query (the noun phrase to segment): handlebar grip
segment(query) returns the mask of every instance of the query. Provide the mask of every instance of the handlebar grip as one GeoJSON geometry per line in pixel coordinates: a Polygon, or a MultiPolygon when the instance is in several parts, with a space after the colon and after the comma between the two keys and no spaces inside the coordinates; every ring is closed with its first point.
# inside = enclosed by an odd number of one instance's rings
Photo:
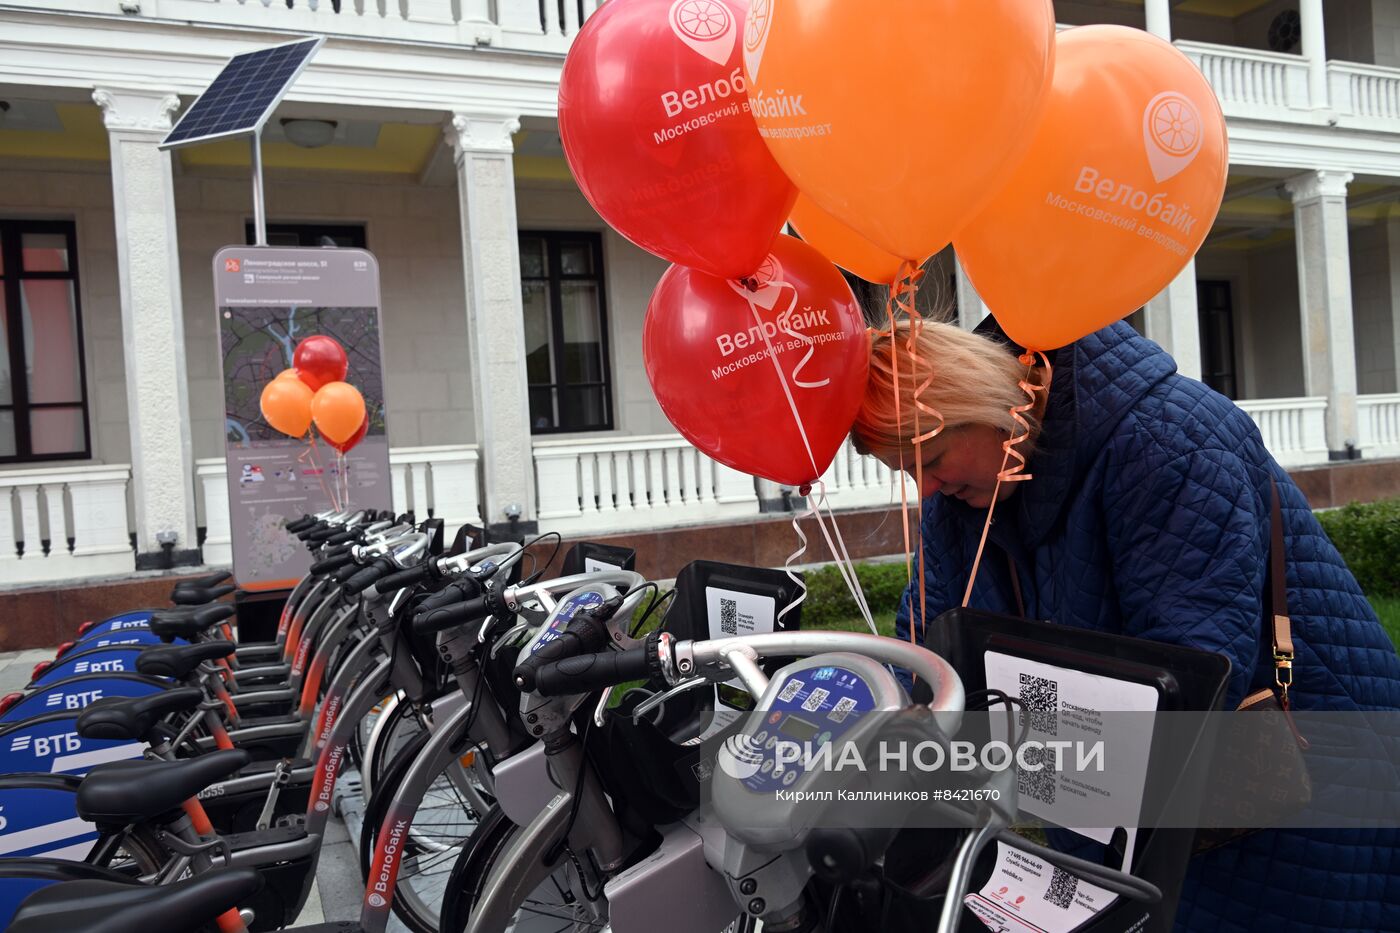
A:
{"type": "Polygon", "coordinates": [[[426,561],[420,565],[404,570],[390,573],[377,581],[376,587],[379,592],[386,593],[407,587],[413,586],[428,579],[433,575],[432,561],[426,561]]]}
{"type": "Polygon", "coordinates": [[[301,540],[312,545],[319,545],[325,543],[328,539],[342,531],[339,526],[325,525],[323,524],[300,536],[301,540]]]}
{"type": "Polygon", "coordinates": [[[606,625],[585,610],[576,614],[570,621],[567,628],[554,639],[542,645],[515,668],[513,675],[517,685],[523,692],[536,692],[539,672],[545,665],[578,656],[592,654],[606,649],[608,639],[606,625]]]}
{"type": "Polygon", "coordinates": [[[382,558],[351,574],[342,584],[342,592],[349,596],[356,596],[393,569],[393,564],[382,558]]]}
{"type": "Polygon", "coordinates": [[[351,548],[347,547],[342,550],[313,563],[310,568],[310,573],[318,575],[325,574],[345,566],[353,561],[351,548]]]}
{"type": "Polygon", "coordinates": [[[358,531],[345,531],[338,534],[334,534],[323,542],[325,545],[332,546],[355,542],[359,537],[358,531]]]}
{"type": "Polygon", "coordinates": [[[413,631],[419,635],[428,635],[483,619],[491,612],[486,596],[483,596],[457,603],[422,611],[415,615],[412,624],[413,631]]]}
{"type": "Polygon", "coordinates": [[[288,532],[295,534],[309,530],[317,524],[318,520],[313,515],[303,515],[302,518],[289,522],[285,526],[288,532]]]}
{"type": "Polygon", "coordinates": [[[644,680],[659,672],[659,664],[655,651],[649,651],[644,647],[617,651],[606,651],[572,657],[543,665],[536,674],[535,693],[542,696],[560,696],[587,693],[634,680],[644,680]]]}
{"type": "Polygon", "coordinates": [[[420,614],[430,610],[440,608],[474,598],[480,594],[481,590],[477,582],[468,578],[451,583],[440,591],[423,598],[417,605],[417,610],[420,614]]]}

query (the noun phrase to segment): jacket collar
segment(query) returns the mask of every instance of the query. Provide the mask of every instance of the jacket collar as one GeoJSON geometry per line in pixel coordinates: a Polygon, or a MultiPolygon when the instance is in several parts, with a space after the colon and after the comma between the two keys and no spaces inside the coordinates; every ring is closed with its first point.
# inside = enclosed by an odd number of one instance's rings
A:
{"type": "MultiPolygon", "coordinates": [[[[1121,321],[1048,354],[1054,371],[1041,431],[1026,469],[1034,478],[1021,483],[1016,495],[997,509],[1014,521],[994,522],[990,538],[1018,558],[1044,541],[1060,520],[1076,488],[1123,418],[1156,384],[1177,371],[1173,360],[1155,344],[1142,337],[1129,325],[1121,321]]],[[[1007,351],[1019,356],[1024,350],[1009,339],[990,315],[975,330],[1006,345],[1007,351]]],[[[958,500],[949,502],[965,520],[980,527],[986,511],[973,509],[958,500]]]]}

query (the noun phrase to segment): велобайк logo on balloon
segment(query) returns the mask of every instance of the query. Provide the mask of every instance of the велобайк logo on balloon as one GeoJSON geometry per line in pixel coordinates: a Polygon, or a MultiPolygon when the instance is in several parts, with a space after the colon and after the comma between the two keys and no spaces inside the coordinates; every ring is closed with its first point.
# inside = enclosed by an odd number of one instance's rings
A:
{"type": "Polygon", "coordinates": [[[724,65],[732,55],[737,34],[734,18],[728,9],[719,0],[676,0],[669,12],[669,21],[674,34],[692,50],[719,65],[724,65]]]}
{"type": "Polygon", "coordinates": [[[1150,101],[1144,113],[1144,139],[1149,162],[1155,181],[1162,183],[1177,175],[1191,164],[1201,149],[1202,129],[1199,111],[1189,99],[1180,93],[1170,91],[1159,94],[1150,101]]]}

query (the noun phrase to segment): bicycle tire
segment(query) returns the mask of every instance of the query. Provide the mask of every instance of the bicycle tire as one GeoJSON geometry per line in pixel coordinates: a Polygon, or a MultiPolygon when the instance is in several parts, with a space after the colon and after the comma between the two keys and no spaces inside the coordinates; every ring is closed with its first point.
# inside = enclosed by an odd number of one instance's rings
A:
{"type": "MultiPolygon", "coordinates": [[[[435,878],[445,874],[433,869],[455,864],[458,850],[475,832],[486,803],[482,800],[469,801],[458,788],[458,781],[440,774],[434,780],[415,810],[404,848],[391,905],[394,914],[414,933],[434,933],[438,930],[441,898],[437,895],[435,878]],[[439,813],[459,810],[464,811],[461,821],[450,820],[444,828],[439,813]]],[[[412,738],[394,757],[376,791],[367,803],[359,848],[361,875],[368,881],[380,827],[408,772],[432,736],[425,730],[412,738]]],[[[458,759],[452,759],[446,768],[458,767],[458,759]]]]}
{"type": "Polygon", "coordinates": [[[402,691],[395,691],[385,698],[371,717],[366,717],[357,733],[364,735],[366,724],[370,727],[363,744],[362,759],[359,765],[363,797],[370,800],[401,748],[417,734],[428,732],[415,714],[413,704],[406,702],[402,691]]]}

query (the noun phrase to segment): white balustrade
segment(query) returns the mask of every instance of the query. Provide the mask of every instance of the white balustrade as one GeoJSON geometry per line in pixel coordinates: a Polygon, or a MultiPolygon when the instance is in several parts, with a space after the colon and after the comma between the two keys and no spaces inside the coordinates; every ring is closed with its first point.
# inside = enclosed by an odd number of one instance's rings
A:
{"type": "Polygon", "coordinates": [[[1327,399],[1319,397],[1238,401],[1238,405],[1250,415],[1259,427],[1265,446],[1279,463],[1286,468],[1327,462],[1328,458],[1325,430],[1327,399]]]}
{"type": "Polygon", "coordinates": [[[1365,458],[1400,457],[1400,394],[1358,395],[1358,443],[1365,458]]]}
{"type": "MultiPolygon", "coordinates": [[[[875,457],[862,455],[856,452],[848,438],[822,478],[829,503],[836,509],[887,507],[900,507],[901,495],[895,472],[875,457]]],[[[915,504],[919,501],[917,487],[907,473],[899,473],[906,483],[908,503],[915,504]]]]}
{"type": "MultiPolygon", "coordinates": [[[[137,16],[165,20],[384,39],[489,46],[563,54],[587,18],[595,12],[602,0],[535,0],[289,0],[176,0],[141,0],[137,16]]],[[[116,8],[112,0],[67,0],[68,11],[109,14],[116,8]]],[[[50,9],[52,0],[16,0],[19,6],[50,9]]]]}
{"type": "Polygon", "coordinates": [[[206,565],[232,567],[232,536],[225,461],[222,457],[196,460],[196,502],[201,523],[205,528],[205,536],[202,546],[203,561],[206,565]]]}
{"type": "Polygon", "coordinates": [[[127,499],[131,470],[129,465],[30,468],[0,472],[0,585],[44,582],[133,572],[135,567],[127,499]]]}
{"type": "Polygon", "coordinates": [[[395,448],[390,451],[393,505],[397,512],[413,511],[420,521],[432,517],[443,519],[449,536],[465,523],[480,524],[482,520],[478,447],[455,445],[395,448]]]}
{"type": "Polygon", "coordinates": [[[1400,131],[1400,69],[1347,62],[1328,62],[1329,91],[1332,107],[1340,116],[1357,118],[1353,125],[1360,127],[1400,131]]]}
{"type": "Polygon", "coordinates": [[[1302,121],[1311,110],[1309,94],[1307,61],[1302,56],[1190,41],[1176,41],[1174,45],[1199,67],[1214,90],[1227,117],[1302,121]]]}
{"type": "Polygon", "coordinates": [[[656,435],[581,442],[576,440],[537,441],[533,444],[540,530],[591,534],[721,521],[755,516],[759,508],[753,478],[711,460],[677,435],[656,435]]]}

